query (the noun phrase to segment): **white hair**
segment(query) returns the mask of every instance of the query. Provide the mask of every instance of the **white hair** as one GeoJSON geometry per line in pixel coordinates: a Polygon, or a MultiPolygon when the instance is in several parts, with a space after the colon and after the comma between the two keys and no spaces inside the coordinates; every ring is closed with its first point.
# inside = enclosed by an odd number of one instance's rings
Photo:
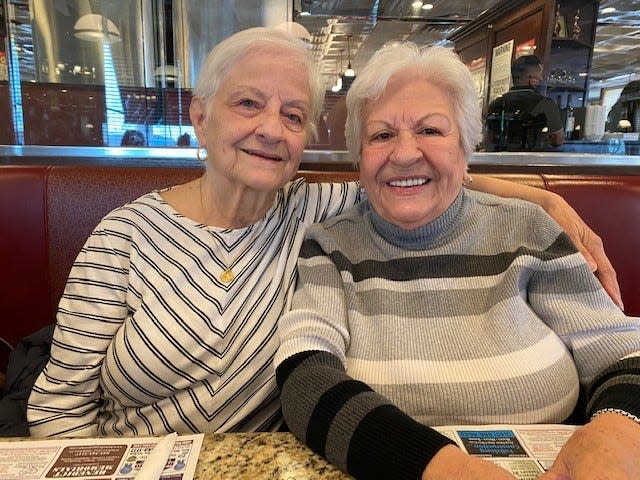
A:
{"type": "Polygon", "coordinates": [[[440,46],[422,47],[410,42],[390,42],[375,53],[360,72],[347,93],[346,100],[348,114],[345,127],[346,143],[354,165],[358,164],[361,158],[362,142],[363,111],[366,104],[377,99],[381,96],[391,77],[400,72],[409,70],[433,84],[445,90],[450,96],[460,134],[460,142],[467,161],[482,138],[482,123],[481,108],[470,71],[452,50],[440,46]]]}
{"type": "MultiPolygon", "coordinates": [[[[309,121],[306,128],[308,137],[315,139],[317,135],[317,123],[323,107],[325,90],[322,80],[308,45],[301,39],[279,29],[263,27],[256,27],[237,32],[216,45],[209,53],[202,65],[193,93],[208,105],[220,86],[224,82],[233,66],[254,49],[265,48],[274,48],[285,49],[294,56],[308,73],[308,80],[310,91],[310,104],[309,121]]],[[[269,71],[264,73],[269,76],[269,71]]]]}

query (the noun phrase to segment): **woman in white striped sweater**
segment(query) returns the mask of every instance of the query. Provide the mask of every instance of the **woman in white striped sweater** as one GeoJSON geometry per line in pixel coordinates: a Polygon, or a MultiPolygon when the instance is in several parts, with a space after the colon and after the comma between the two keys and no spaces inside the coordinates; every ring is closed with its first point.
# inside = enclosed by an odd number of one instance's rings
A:
{"type": "Polygon", "coordinates": [[[347,145],[360,170],[360,180],[368,199],[339,216],[309,228],[300,252],[298,283],[290,312],[283,316],[278,330],[281,344],[275,359],[285,421],[294,433],[316,451],[357,478],[424,480],[515,479],[512,474],[492,463],[466,454],[430,425],[561,423],[573,414],[587,422],[566,444],[552,468],[540,478],[550,480],[637,479],[640,471],[640,319],[626,317],[605,292],[565,233],[542,209],[529,203],[470,191],[462,187],[469,157],[481,134],[481,116],[470,72],[453,52],[442,47],[423,48],[407,43],[384,46],[362,70],[347,94],[347,145]]]}
{"type": "MultiPolygon", "coordinates": [[[[306,43],[275,30],[259,28],[237,33],[214,48],[203,65],[189,111],[199,144],[199,155],[207,163],[206,174],[193,182],[150,193],[108,214],[95,229],[76,260],[59,307],[50,361],[36,382],[28,403],[28,419],[32,435],[113,435],[270,430],[282,424],[272,358],[277,348],[276,321],[289,307],[295,281],[295,263],[307,226],[339,213],[361,199],[357,183],[329,185],[291,181],[322,108],[324,88],[306,43]]],[[[547,203],[576,235],[584,224],[558,196],[542,196],[541,190],[485,180],[486,188],[547,203]]],[[[605,273],[609,266],[595,236],[587,229],[586,243],[594,239],[605,273]]],[[[609,267],[609,285],[615,293],[616,281],[609,267]]]]}

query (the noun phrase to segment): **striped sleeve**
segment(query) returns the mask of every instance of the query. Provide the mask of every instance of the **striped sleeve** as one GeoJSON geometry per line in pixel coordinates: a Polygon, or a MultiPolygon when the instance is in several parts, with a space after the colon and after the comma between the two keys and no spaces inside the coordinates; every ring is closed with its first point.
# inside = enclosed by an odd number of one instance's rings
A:
{"type": "Polygon", "coordinates": [[[420,477],[428,462],[442,447],[454,442],[434,430],[415,421],[365,384],[348,376],[344,367],[344,354],[349,341],[346,325],[346,303],[338,270],[316,241],[309,239],[303,243],[299,265],[299,278],[292,311],[282,317],[279,329],[281,346],[276,357],[276,375],[281,394],[281,402],[284,418],[294,434],[316,452],[324,456],[332,463],[357,478],[378,479],[394,478],[415,480],[420,477]]]}
{"type": "Polygon", "coordinates": [[[603,371],[592,384],[587,394],[587,419],[599,410],[607,408],[620,409],[640,418],[640,355],[636,354],[621,360],[603,371]]]}
{"type": "MultiPolygon", "coordinates": [[[[572,353],[586,397],[586,419],[602,408],[618,408],[640,417],[640,318],[627,316],[614,304],[567,236],[560,231],[555,241],[545,251],[538,268],[528,287],[528,299],[533,309],[558,335],[572,353]]],[[[547,229],[541,221],[534,230],[539,231],[547,229]]]]}
{"type": "Polygon", "coordinates": [[[298,204],[303,209],[300,216],[307,225],[314,223],[318,223],[342,213],[362,200],[363,195],[358,182],[320,183],[306,183],[303,179],[299,179],[292,183],[288,194],[298,197],[300,201],[292,201],[289,198],[289,203],[294,204],[298,204]]]}
{"type": "Polygon", "coordinates": [[[126,295],[127,287],[127,270],[122,266],[128,263],[128,252],[112,247],[111,237],[122,237],[122,232],[110,232],[103,223],[92,234],[84,245],[71,270],[59,307],[49,362],[35,383],[28,402],[27,416],[32,436],[77,436],[94,435],[98,433],[96,420],[101,394],[99,387],[100,370],[107,348],[127,315],[126,295]]]}
{"type": "Polygon", "coordinates": [[[413,480],[420,477],[430,459],[443,447],[454,442],[438,432],[415,421],[365,384],[349,377],[338,358],[326,352],[306,351],[288,358],[279,365],[276,372],[284,417],[291,431],[313,450],[356,478],[377,479],[391,478],[413,480]]]}

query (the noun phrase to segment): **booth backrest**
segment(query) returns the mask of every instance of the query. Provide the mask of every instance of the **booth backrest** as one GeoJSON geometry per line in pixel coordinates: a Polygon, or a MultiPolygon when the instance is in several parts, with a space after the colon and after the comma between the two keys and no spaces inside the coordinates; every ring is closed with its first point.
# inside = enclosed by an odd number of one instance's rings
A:
{"type": "MultiPolygon", "coordinates": [[[[14,345],[23,337],[54,320],[56,311],[71,265],[89,234],[103,216],[113,209],[151,190],[186,182],[202,174],[202,168],[193,166],[175,167],[50,166],[0,166],[0,336],[14,345]]],[[[637,257],[640,238],[640,176],[590,176],[519,174],[502,174],[496,176],[552,190],[564,196],[603,239],[608,254],[618,273],[627,313],[640,316],[640,262],[637,257]]],[[[299,172],[310,181],[339,181],[356,179],[355,172],[299,172]]]]}

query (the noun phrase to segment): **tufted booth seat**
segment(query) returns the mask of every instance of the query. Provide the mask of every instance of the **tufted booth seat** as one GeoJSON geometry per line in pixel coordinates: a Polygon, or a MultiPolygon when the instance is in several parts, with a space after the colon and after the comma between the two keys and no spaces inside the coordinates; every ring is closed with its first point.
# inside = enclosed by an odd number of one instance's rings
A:
{"type": "MultiPolygon", "coordinates": [[[[84,241],[101,218],[111,210],[153,189],[185,182],[201,174],[200,166],[163,166],[141,167],[107,166],[39,166],[0,166],[0,336],[14,346],[23,337],[53,321],[69,270],[84,241]]],[[[627,313],[640,316],[640,262],[638,255],[640,234],[640,176],[633,175],[621,176],[513,173],[494,175],[559,192],[603,239],[607,252],[618,274],[627,313]]],[[[355,172],[300,171],[310,181],[341,181],[357,178],[355,172]]]]}

